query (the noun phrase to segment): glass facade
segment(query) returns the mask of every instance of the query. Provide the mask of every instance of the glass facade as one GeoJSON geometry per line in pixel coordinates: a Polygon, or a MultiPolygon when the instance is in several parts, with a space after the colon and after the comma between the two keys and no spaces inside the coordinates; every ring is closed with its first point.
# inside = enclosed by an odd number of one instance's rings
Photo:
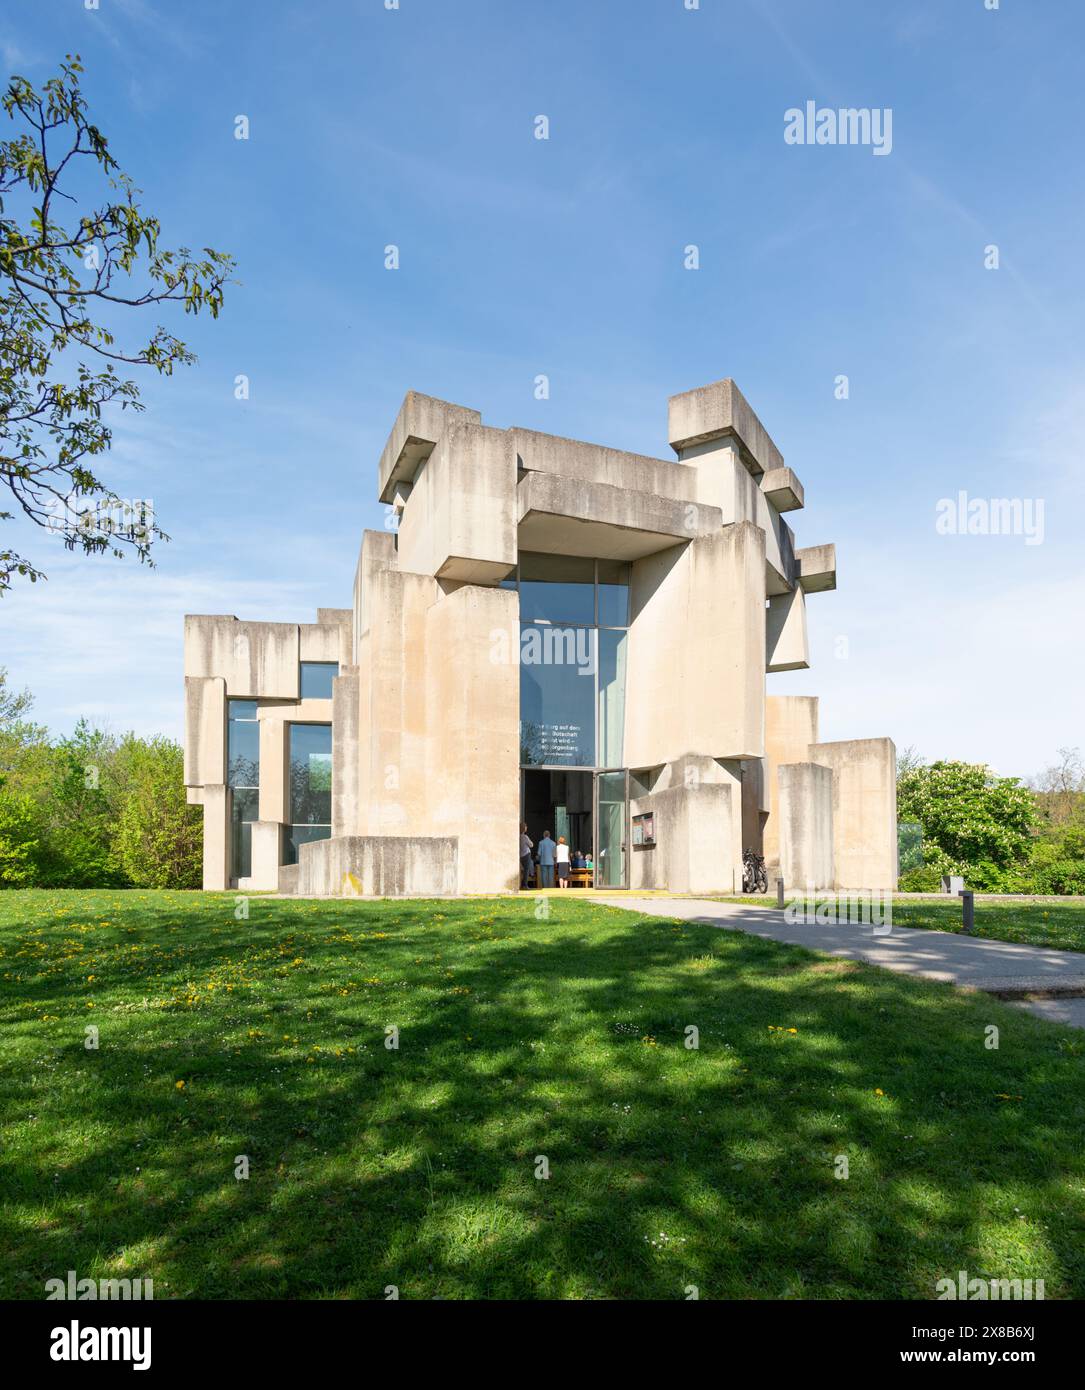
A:
{"type": "Polygon", "coordinates": [[[235,880],[251,874],[251,822],[259,819],[259,781],[260,759],[258,709],[256,700],[228,700],[227,759],[227,782],[231,789],[231,857],[232,873],[235,880]]]}
{"type": "Polygon", "coordinates": [[[521,763],[526,766],[611,767],[621,766],[624,724],[627,629],[629,618],[629,574],[627,564],[586,558],[523,553],[520,558],[518,577],[521,627],[521,763]]]}
{"type": "Polygon", "coordinates": [[[289,819],[285,849],[285,863],[296,863],[300,846],[311,841],[330,837],[331,825],[332,753],[332,726],[328,724],[297,724],[289,724],[289,819]]]}
{"type": "Polygon", "coordinates": [[[338,663],[320,662],[300,662],[300,698],[332,698],[333,691],[332,682],[339,673],[338,663]]]}

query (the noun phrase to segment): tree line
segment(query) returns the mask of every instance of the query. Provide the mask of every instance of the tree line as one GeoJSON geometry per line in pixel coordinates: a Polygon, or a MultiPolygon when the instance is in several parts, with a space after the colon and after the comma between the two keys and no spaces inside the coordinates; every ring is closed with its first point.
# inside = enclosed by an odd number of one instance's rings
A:
{"type": "Polygon", "coordinates": [[[962,875],[967,887],[986,892],[1038,894],[1085,894],[1085,761],[1079,748],[1058,749],[1058,761],[1027,783],[1016,777],[998,777],[987,766],[956,761],[924,762],[909,748],[899,756],[897,793],[900,842],[900,890],[905,891],[936,891],[942,875],[962,875]]]}
{"type": "Polygon", "coordinates": [[[0,888],[57,887],[199,888],[202,876],[202,808],[187,804],[183,782],[183,753],[179,744],[163,736],[144,738],[130,732],[118,737],[81,719],[71,736],[55,737],[31,719],[32,697],[28,691],[16,692],[8,687],[6,671],[0,667],[0,888]]]}

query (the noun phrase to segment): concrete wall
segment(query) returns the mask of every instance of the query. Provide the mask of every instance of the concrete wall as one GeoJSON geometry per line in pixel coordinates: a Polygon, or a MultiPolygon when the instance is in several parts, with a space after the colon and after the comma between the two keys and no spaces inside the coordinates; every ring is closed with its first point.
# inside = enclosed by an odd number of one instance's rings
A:
{"type": "Polygon", "coordinates": [[[831,769],[833,777],[833,824],[836,885],[844,889],[895,890],[897,879],[896,747],[888,737],[812,744],[809,751],[810,759],[831,769]]]}
{"type": "Polygon", "coordinates": [[[229,788],[221,784],[204,786],[203,791],[204,825],[203,838],[203,888],[208,891],[225,891],[230,885],[230,864],[228,822],[230,803],[229,788]]]}
{"type": "Polygon", "coordinates": [[[764,777],[768,793],[768,815],[764,825],[762,850],[771,879],[780,872],[779,800],[778,768],[783,764],[811,761],[810,747],[818,738],[818,697],[790,696],[767,696],[765,706],[766,730],[764,777]]]}
{"type": "Polygon", "coordinates": [[[655,816],[656,845],[651,848],[628,848],[631,889],[668,889],[675,892],[704,893],[731,893],[741,888],[742,840],[742,777],[740,763],[701,757],[687,757],[664,766],[649,793],[630,798],[630,816],[650,812],[655,816]]]}
{"type": "Polygon", "coordinates": [[[463,892],[513,891],[518,887],[519,781],[519,668],[516,662],[518,611],[515,592],[469,585],[443,597],[429,609],[426,618],[427,833],[455,837],[459,847],[459,883],[463,892]]]}
{"type": "Polygon", "coordinates": [[[184,660],[186,676],[223,678],[229,698],[298,698],[300,649],[298,624],[242,622],[231,616],[190,616],[185,617],[184,660]]]}
{"type": "Polygon", "coordinates": [[[308,843],[301,847],[297,874],[287,876],[287,888],[301,895],[334,896],[446,896],[458,892],[456,839],[410,835],[390,837],[340,837],[308,843]]]}
{"type": "Polygon", "coordinates": [[[509,430],[519,470],[559,475],[572,480],[600,483],[661,498],[694,502],[698,499],[696,470],[670,460],[662,460],[588,443],[519,428],[509,430]]]}
{"type": "Polygon", "coordinates": [[[359,766],[361,743],[360,716],[360,680],[358,666],[340,666],[340,673],[333,683],[332,716],[333,738],[332,815],[332,836],[355,835],[361,832],[362,814],[359,798],[360,789],[359,766]]]}
{"type": "Polygon", "coordinates": [[[778,806],[780,875],[784,881],[786,890],[831,888],[834,884],[833,829],[833,775],[829,768],[810,762],[782,764],[778,770],[779,796],[778,806]]]}
{"type": "Polygon", "coordinates": [[[463,422],[450,426],[419,471],[401,516],[398,534],[399,569],[461,582],[495,583],[506,576],[516,564],[515,455],[509,433],[463,422]]]}
{"type": "Polygon", "coordinates": [[[760,757],[764,750],[765,597],[763,531],[746,522],[632,564],[631,611],[626,702],[625,761],[632,768],[656,766],[692,753],[735,759],[760,757]]]}
{"type": "Polygon", "coordinates": [[[188,786],[202,786],[206,784],[224,784],[226,775],[226,684],[219,676],[185,676],[184,783],[188,786]]]}

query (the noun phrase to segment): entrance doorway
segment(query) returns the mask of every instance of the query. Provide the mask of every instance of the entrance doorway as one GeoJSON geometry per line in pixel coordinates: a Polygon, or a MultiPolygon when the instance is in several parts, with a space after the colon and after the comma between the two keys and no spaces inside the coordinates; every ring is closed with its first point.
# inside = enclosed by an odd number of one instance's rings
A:
{"type": "Polygon", "coordinates": [[[591,855],[593,863],[592,883],[597,887],[620,889],[628,886],[627,775],[624,770],[599,772],[583,769],[551,768],[523,768],[521,776],[521,819],[528,827],[527,834],[537,847],[545,830],[556,841],[563,835],[573,854],[591,855]]]}

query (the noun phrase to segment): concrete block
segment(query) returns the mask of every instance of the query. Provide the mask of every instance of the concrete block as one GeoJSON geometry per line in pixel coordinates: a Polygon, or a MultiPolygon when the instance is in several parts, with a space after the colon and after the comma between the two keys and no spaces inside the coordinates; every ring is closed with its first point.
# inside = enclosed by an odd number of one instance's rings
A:
{"type": "Polygon", "coordinates": [[[240,622],[233,616],[205,615],[186,615],[184,657],[186,676],[223,678],[228,698],[278,698],[297,699],[299,692],[299,630],[297,624],[280,623],[240,622]]]}
{"type": "Polygon", "coordinates": [[[277,891],[282,847],[282,825],[277,821],[258,820],[251,824],[251,873],[244,886],[251,891],[277,891]]]}
{"type": "Polygon", "coordinates": [[[452,426],[461,423],[481,424],[481,415],[478,411],[434,398],[415,391],[407,391],[381,456],[378,466],[379,501],[391,503],[396,485],[402,482],[412,483],[419,468],[429,457],[433,450],[452,426]]]}
{"type": "Polygon", "coordinates": [[[296,892],[301,895],[330,896],[448,896],[458,892],[457,843],[454,837],[403,836],[399,837],[352,837],[332,837],[300,846],[296,892]]]}
{"type": "Polygon", "coordinates": [[[524,476],[517,487],[518,545],[520,550],[630,561],[720,530],[723,520],[720,509],[690,501],[678,501],[607,484],[579,481],[538,471],[524,476]]]}
{"type": "Polygon", "coordinates": [[[507,590],[469,585],[443,597],[427,611],[425,627],[426,663],[426,804],[412,828],[458,841],[460,892],[515,891],[520,871],[515,851],[519,832],[519,667],[517,661],[518,606],[516,593],[507,590]],[[505,632],[513,637],[511,645],[494,639],[505,632]]]}
{"type": "Polygon", "coordinates": [[[830,543],[822,545],[800,549],[795,552],[798,582],[808,594],[836,589],[836,564],[835,545],[830,543]]]}
{"type": "Polygon", "coordinates": [[[766,671],[772,672],[809,668],[809,655],[804,590],[798,586],[786,594],[769,597],[766,611],[766,671]]]}
{"type": "Polygon", "coordinates": [[[394,533],[367,530],[363,534],[354,580],[353,593],[353,650],[351,664],[358,664],[358,646],[361,638],[368,630],[371,612],[370,594],[376,575],[383,570],[394,570],[398,568],[398,558],[396,548],[396,537],[394,533]]]}
{"type": "Polygon", "coordinates": [[[785,467],[764,472],[760,480],[761,491],[778,512],[785,512],[804,508],[804,490],[796,475],[790,468],[785,467]]]}
{"type": "Polygon", "coordinates": [[[669,443],[681,458],[691,447],[731,435],[740,443],[746,464],[755,475],[783,468],[785,461],[768,433],[732,379],[725,379],[669,398],[669,443]]]}
{"type": "Polygon", "coordinates": [[[629,846],[631,890],[668,889],[675,892],[704,893],[731,893],[741,886],[741,781],[738,776],[723,774],[720,780],[686,782],[680,775],[659,789],[630,801],[630,815],[652,812],[655,818],[656,846],[637,849],[629,846]]]}
{"type": "Polygon", "coordinates": [[[823,889],[834,887],[834,818],[833,773],[829,768],[813,762],[782,764],[778,769],[779,795],[779,845],[780,873],[787,889],[823,889]]]}
{"type": "Polygon", "coordinates": [[[778,768],[783,764],[811,761],[810,747],[818,740],[818,698],[805,696],[767,696],[765,704],[765,779],[769,795],[768,815],[763,828],[762,849],[771,876],[778,875],[780,865],[778,768]]]}
{"type": "Polygon", "coordinates": [[[846,889],[876,891],[895,890],[897,879],[896,759],[894,743],[888,737],[812,744],[809,750],[810,759],[833,770],[834,855],[837,886],[846,889]]]}
{"type": "Polygon", "coordinates": [[[332,836],[347,836],[361,833],[363,820],[359,803],[359,764],[361,749],[360,718],[360,684],[358,667],[340,667],[340,674],[333,682],[332,717],[333,739],[332,813],[332,836]]]}
{"type": "Polygon", "coordinates": [[[684,456],[697,479],[696,499],[703,505],[719,509],[722,525],[749,522],[761,528],[765,535],[766,592],[773,595],[789,592],[796,578],[792,533],[744,463],[740,444],[732,437],[724,437],[702,443],[687,451],[684,456]]]}
{"type": "Polygon", "coordinates": [[[227,719],[225,682],[220,676],[185,676],[184,782],[188,787],[198,787],[206,783],[221,784],[226,781],[226,729],[227,719]]]}
{"type": "Polygon", "coordinates": [[[208,891],[224,891],[229,888],[231,879],[229,821],[229,788],[221,785],[204,785],[203,792],[204,824],[203,831],[203,888],[208,891]]]}
{"type": "Polygon", "coordinates": [[[633,563],[632,574],[625,741],[626,765],[636,768],[657,766],[694,752],[720,758],[760,758],[764,749],[765,579],[764,532],[747,521],[633,563]]]}
{"type": "Polygon", "coordinates": [[[518,469],[556,475],[578,482],[598,483],[677,501],[697,501],[697,471],[672,460],[663,460],[520,428],[510,429],[518,469]]]}
{"type": "Polygon", "coordinates": [[[514,569],[517,557],[515,502],[516,478],[515,456],[509,432],[489,429],[477,424],[458,422],[449,427],[418,474],[400,521],[397,546],[399,569],[457,582],[496,584],[514,569]]]}

